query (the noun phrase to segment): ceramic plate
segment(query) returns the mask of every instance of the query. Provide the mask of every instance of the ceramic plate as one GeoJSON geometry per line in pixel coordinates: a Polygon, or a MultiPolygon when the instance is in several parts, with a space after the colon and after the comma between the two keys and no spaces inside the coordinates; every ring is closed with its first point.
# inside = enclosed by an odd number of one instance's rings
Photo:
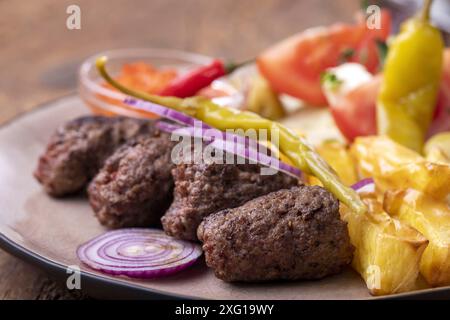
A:
{"type": "MultiPolygon", "coordinates": [[[[0,127],[0,245],[6,250],[47,270],[56,277],[63,280],[68,276],[67,271],[68,266],[79,266],[81,270],[81,286],[83,290],[94,297],[105,298],[170,298],[223,299],[364,299],[371,298],[361,278],[349,268],[342,274],[317,281],[275,282],[264,284],[228,284],[214,277],[213,272],[206,267],[202,259],[189,269],[176,275],[164,278],[149,280],[134,280],[123,277],[111,277],[100,273],[80,264],[75,252],[78,245],[105,231],[96,220],[85,198],[81,196],[57,200],[47,196],[32,175],[39,155],[44,149],[49,137],[55,128],[66,121],[89,112],[77,96],[73,95],[53,101],[15,119],[0,127]]],[[[448,287],[411,293],[410,296],[450,296],[448,287]]],[[[300,116],[298,122],[291,119],[293,123],[299,124],[308,117],[300,116]]]]}

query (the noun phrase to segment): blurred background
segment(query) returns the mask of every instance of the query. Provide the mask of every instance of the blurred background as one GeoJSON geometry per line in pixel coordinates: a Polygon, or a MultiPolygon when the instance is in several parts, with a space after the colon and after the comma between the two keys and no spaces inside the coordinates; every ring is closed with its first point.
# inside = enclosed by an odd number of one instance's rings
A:
{"type": "Polygon", "coordinates": [[[0,89],[0,120],[6,119],[37,104],[72,91],[76,88],[76,72],[79,65],[85,58],[102,50],[129,47],[154,47],[180,49],[220,57],[233,58],[239,61],[255,55],[273,42],[307,27],[330,23],[340,19],[350,22],[353,14],[360,6],[359,0],[340,0],[336,1],[322,0],[307,1],[289,0],[139,0],[98,0],[94,1],[80,0],[58,0],[22,1],[2,0],[0,4],[0,42],[2,46],[0,55],[0,89]],[[75,3],[81,8],[81,30],[67,30],[66,25],[66,7],[75,3]]]}
{"type": "MultiPolygon", "coordinates": [[[[0,122],[41,103],[74,90],[76,86],[76,72],[80,62],[88,56],[107,49],[130,47],[158,47],[184,50],[241,61],[253,56],[274,42],[308,27],[328,24],[337,21],[352,21],[354,14],[364,3],[375,2],[386,4],[393,8],[400,20],[415,11],[422,0],[363,1],[359,0],[219,0],[98,0],[94,1],[80,0],[25,0],[21,1],[1,0],[0,5],[0,68],[2,76],[0,80],[0,122]],[[81,30],[67,30],[66,25],[66,8],[74,3],[81,8],[81,30]]],[[[436,0],[433,17],[438,19],[441,27],[450,29],[450,0],[436,0]]]]}
{"type": "MultiPolygon", "coordinates": [[[[357,0],[158,0],[57,0],[23,1],[0,0],[0,123],[49,100],[75,91],[77,83],[77,70],[81,62],[90,55],[109,49],[132,47],[151,47],[179,49],[239,61],[256,56],[260,51],[277,41],[309,27],[328,24],[338,21],[351,22],[356,11],[360,9],[363,1],[357,0]],[[81,10],[81,30],[70,30],[66,28],[67,6],[77,4],[81,10]]],[[[0,251],[0,298],[65,298],[64,290],[58,288],[39,271],[0,251]]],[[[368,1],[386,4],[394,9],[397,22],[414,12],[420,4],[420,0],[393,0],[389,1],[368,1]]],[[[450,0],[436,0],[433,17],[442,29],[450,30],[450,0]]]]}

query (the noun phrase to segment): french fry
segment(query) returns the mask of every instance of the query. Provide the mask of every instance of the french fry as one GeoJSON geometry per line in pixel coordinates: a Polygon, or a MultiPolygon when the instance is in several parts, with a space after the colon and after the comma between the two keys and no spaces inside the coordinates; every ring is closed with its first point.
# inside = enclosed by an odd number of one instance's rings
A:
{"type": "Polygon", "coordinates": [[[316,150],[327,162],[336,172],[342,181],[344,183],[349,186],[357,182],[358,178],[357,177],[354,161],[348,150],[344,144],[338,141],[334,140],[327,140],[315,148],[316,150]]]}
{"type": "Polygon", "coordinates": [[[422,274],[428,283],[433,286],[437,286],[450,285],[450,207],[443,201],[438,201],[423,193],[412,189],[406,190],[386,191],[383,207],[388,213],[402,221],[409,224],[420,232],[429,240],[429,244],[422,257],[420,268],[422,274]]]}
{"type": "Polygon", "coordinates": [[[360,177],[366,177],[383,176],[386,172],[390,172],[405,164],[423,161],[421,155],[397,143],[385,136],[371,136],[367,137],[357,137],[351,147],[351,152],[355,159],[360,177]]]}
{"type": "Polygon", "coordinates": [[[395,170],[385,172],[383,176],[378,176],[375,178],[381,190],[385,191],[391,189],[397,189],[401,190],[411,188],[422,192],[434,198],[439,201],[446,201],[446,200],[450,194],[450,166],[442,163],[434,163],[426,161],[423,161],[404,165],[395,170]]]}
{"type": "Polygon", "coordinates": [[[419,265],[422,254],[427,246],[428,242],[419,232],[398,220],[390,217],[382,208],[382,204],[376,200],[376,194],[366,194],[361,196],[369,210],[364,214],[357,214],[341,204],[341,218],[348,223],[348,227],[350,238],[355,250],[352,266],[364,279],[372,295],[383,295],[409,291],[415,289],[419,273],[419,265]]]}
{"type": "Polygon", "coordinates": [[[432,148],[426,153],[426,157],[427,161],[439,163],[450,164],[450,159],[445,152],[438,148],[432,148]]]}
{"type": "Polygon", "coordinates": [[[427,160],[433,162],[438,162],[448,164],[450,164],[450,132],[444,132],[437,134],[430,138],[426,143],[424,147],[424,152],[427,160]]]}
{"type": "Polygon", "coordinates": [[[379,189],[383,192],[390,189],[401,189],[412,188],[425,193],[439,200],[445,199],[450,193],[450,165],[443,163],[438,163],[430,162],[417,153],[409,149],[398,144],[386,137],[375,137],[367,137],[357,138],[351,148],[351,152],[355,159],[358,172],[361,177],[373,177],[379,189]]]}

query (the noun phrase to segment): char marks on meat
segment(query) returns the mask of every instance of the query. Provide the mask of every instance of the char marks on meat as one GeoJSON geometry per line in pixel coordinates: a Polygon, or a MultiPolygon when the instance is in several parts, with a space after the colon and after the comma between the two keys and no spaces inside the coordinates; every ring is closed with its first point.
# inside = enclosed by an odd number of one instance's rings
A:
{"type": "Polygon", "coordinates": [[[98,171],[106,160],[117,148],[128,140],[142,134],[151,134],[154,130],[153,123],[145,120],[121,117],[112,118],[99,116],[84,116],[71,121],[57,129],[52,136],[45,152],[40,158],[34,174],[37,179],[43,186],[47,193],[53,196],[64,196],[82,191],[88,183],[98,171]]]}
{"type": "Polygon", "coordinates": [[[173,166],[170,156],[173,145],[168,134],[160,132],[151,136],[142,136],[120,147],[106,162],[104,166],[90,184],[88,190],[89,201],[100,223],[110,228],[137,227],[148,227],[159,223],[161,217],[172,201],[173,187],[173,181],[171,173],[173,166]]]}
{"type": "Polygon", "coordinates": [[[240,207],[225,210],[206,217],[198,229],[198,237],[202,241],[207,265],[213,269],[217,277],[226,281],[262,281],[282,279],[317,279],[340,272],[352,259],[353,249],[349,239],[346,223],[340,220],[338,201],[325,189],[315,186],[300,186],[285,190],[276,191],[248,202],[240,207]]]}
{"type": "Polygon", "coordinates": [[[162,219],[162,224],[166,233],[177,238],[187,240],[197,240],[196,231],[203,218],[222,209],[237,207],[252,199],[276,190],[293,186],[298,184],[298,180],[283,173],[279,172],[274,175],[260,175],[261,166],[254,164],[203,164],[179,164],[172,171],[175,183],[174,201],[162,219]]]}

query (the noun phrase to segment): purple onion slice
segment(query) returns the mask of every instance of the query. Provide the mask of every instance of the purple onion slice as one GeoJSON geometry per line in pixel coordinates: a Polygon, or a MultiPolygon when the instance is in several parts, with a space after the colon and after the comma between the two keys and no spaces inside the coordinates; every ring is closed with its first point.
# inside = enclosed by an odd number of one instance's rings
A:
{"type": "Polygon", "coordinates": [[[374,178],[368,178],[361,180],[353,185],[351,187],[358,193],[371,193],[375,192],[375,183],[373,179],[374,178]]]}
{"type": "Polygon", "coordinates": [[[203,141],[208,142],[216,149],[225,151],[226,152],[272,168],[298,178],[303,176],[301,170],[281,161],[277,158],[266,154],[261,149],[266,150],[267,148],[258,143],[258,142],[247,137],[234,134],[228,132],[224,132],[214,128],[207,128],[200,126],[198,129],[192,126],[182,126],[175,124],[168,123],[163,121],[158,121],[156,125],[160,130],[170,133],[174,133],[181,135],[189,136],[203,139],[203,141]],[[209,134],[204,136],[204,130],[207,130],[209,134]]]}
{"type": "MultiPolygon", "coordinates": [[[[214,136],[222,135],[222,140],[231,141],[236,141],[235,146],[231,149],[236,150],[242,150],[241,146],[245,144],[244,152],[236,151],[235,155],[251,160],[284,172],[298,178],[298,177],[302,177],[302,173],[299,169],[289,165],[275,158],[271,157],[267,158],[267,155],[263,155],[260,151],[256,158],[249,159],[249,154],[254,155],[256,149],[262,150],[265,147],[256,142],[255,141],[256,148],[249,150],[247,146],[252,144],[249,138],[226,132],[221,131],[210,126],[202,121],[178,111],[151,102],[130,98],[126,98],[123,102],[132,107],[141,110],[148,111],[170,120],[174,121],[187,127],[180,129],[183,130],[192,130],[195,136],[197,130],[193,128],[197,126],[204,130],[215,130],[218,132],[214,136]],[[269,160],[272,159],[268,164],[265,160],[269,160]]],[[[168,129],[164,131],[172,132],[176,130],[176,125],[167,125],[162,121],[159,126],[161,130],[168,129]]],[[[229,153],[232,150],[228,150],[229,153]]]]}
{"type": "Polygon", "coordinates": [[[112,275],[122,275],[134,278],[156,278],[169,275],[185,269],[193,264],[202,254],[201,246],[191,242],[175,239],[165,234],[162,230],[154,229],[129,228],[111,231],[105,233],[87,242],[79,247],[77,251],[77,255],[81,261],[93,269],[112,275]]]}
{"type": "Polygon", "coordinates": [[[195,118],[183,113],[152,102],[140,100],[132,98],[126,97],[123,102],[131,107],[139,110],[148,111],[155,114],[167,119],[174,121],[180,124],[189,126],[193,126],[196,122],[201,124],[203,128],[212,128],[209,125],[195,118]]]}

